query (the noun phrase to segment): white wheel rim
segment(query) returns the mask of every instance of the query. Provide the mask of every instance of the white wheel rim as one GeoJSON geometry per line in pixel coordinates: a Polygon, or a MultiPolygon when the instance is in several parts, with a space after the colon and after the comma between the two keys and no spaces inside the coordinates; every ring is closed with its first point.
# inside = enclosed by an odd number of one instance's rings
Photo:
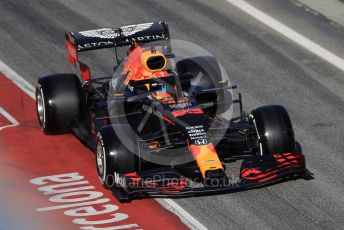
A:
{"type": "Polygon", "coordinates": [[[42,89],[40,89],[39,93],[37,95],[37,110],[38,116],[40,123],[42,126],[43,128],[45,125],[45,108],[44,99],[42,91],[42,89]]]}
{"type": "Polygon", "coordinates": [[[102,180],[102,182],[104,182],[105,174],[105,155],[104,157],[105,152],[103,147],[100,142],[102,141],[98,141],[97,146],[96,154],[97,166],[99,176],[102,180]]]}

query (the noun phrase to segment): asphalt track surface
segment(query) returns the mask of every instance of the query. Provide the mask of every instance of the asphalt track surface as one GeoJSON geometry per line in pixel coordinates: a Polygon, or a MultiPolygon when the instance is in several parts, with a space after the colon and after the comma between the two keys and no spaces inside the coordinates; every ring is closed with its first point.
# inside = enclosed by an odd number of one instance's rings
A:
{"type": "MultiPolygon", "coordinates": [[[[341,229],[344,222],[344,157],[343,153],[344,121],[344,72],[264,25],[225,1],[192,0],[158,1],[149,0],[139,1],[130,0],[124,1],[43,1],[0,0],[0,59],[33,84],[41,76],[53,73],[68,72],[72,70],[67,61],[64,43],[64,32],[117,25],[123,25],[162,19],[169,23],[172,38],[192,41],[210,51],[218,58],[243,95],[245,109],[249,111],[256,106],[274,103],[286,105],[293,122],[296,138],[300,142],[307,161],[307,167],[314,175],[314,181],[297,180],[261,189],[231,194],[193,198],[177,199],[176,202],[209,229],[277,229],[341,229]]],[[[256,0],[248,2],[337,55],[344,58],[344,29],[333,26],[325,17],[315,15],[296,5],[291,1],[256,0]]],[[[113,65],[113,60],[110,51],[103,51],[96,63],[97,67],[95,71],[108,76],[113,65]]]]}

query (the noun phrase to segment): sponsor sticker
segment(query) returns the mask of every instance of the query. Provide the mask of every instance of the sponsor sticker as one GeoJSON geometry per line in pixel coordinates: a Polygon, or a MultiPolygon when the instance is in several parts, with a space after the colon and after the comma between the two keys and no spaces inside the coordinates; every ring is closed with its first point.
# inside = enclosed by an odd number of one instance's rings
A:
{"type": "Polygon", "coordinates": [[[203,125],[197,125],[199,126],[194,126],[186,127],[189,137],[192,140],[199,140],[203,139],[200,143],[207,139],[207,135],[206,133],[203,125]]]}
{"type": "Polygon", "coordinates": [[[195,144],[198,145],[206,145],[208,143],[207,139],[197,139],[196,141],[195,139],[195,144]]]}

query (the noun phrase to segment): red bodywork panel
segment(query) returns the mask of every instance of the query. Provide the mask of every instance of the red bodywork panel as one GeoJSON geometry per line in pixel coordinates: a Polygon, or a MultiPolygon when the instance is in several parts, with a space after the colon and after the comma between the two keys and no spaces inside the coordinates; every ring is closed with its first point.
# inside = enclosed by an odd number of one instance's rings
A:
{"type": "Polygon", "coordinates": [[[189,109],[181,110],[176,110],[172,112],[172,113],[174,117],[178,117],[183,116],[187,114],[203,114],[203,112],[201,108],[193,108],[189,109]]]}
{"type": "Polygon", "coordinates": [[[76,64],[78,60],[78,54],[77,49],[70,41],[66,40],[66,46],[68,54],[68,59],[70,63],[74,66],[76,66],[76,64]]]}
{"type": "Polygon", "coordinates": [[[288,171],[292,172],[296,169],[305,169],[305,158],[303,154],[299,153],[285,153],[281,154],[274,154],[273,156],[276,161],[272,164],[263,166],[261,162],[251,161],[244,163],[241,170],[240,174],[240,178],[247,181],[254,181],[262,183],[267,181],[272,180],[280,176],[281,173],[287,173],[288,171]]]}
{"type": "Polygon", "coordinates": [[[134,50],[133,49],[125,60],[125,66],[122,71],[122,74],[125,75],[127,74],[127,77],[124,83],[127,84],[131,80],[142,80],[146,79],[153,78],[165,77],[169,75],[165,70],[159,71],[153,71],[148,68],[147,67],[143,62],[142,64],[142,59],[147,55],[155,55],[153,54],[152,54],[149,48],[142,48],[138,45],[134,50]]]}

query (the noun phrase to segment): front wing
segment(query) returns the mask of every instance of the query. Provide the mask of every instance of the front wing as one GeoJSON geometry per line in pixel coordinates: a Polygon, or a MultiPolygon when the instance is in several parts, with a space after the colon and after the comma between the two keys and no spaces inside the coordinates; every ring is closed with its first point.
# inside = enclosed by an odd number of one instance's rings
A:
{"type": "Polygon", "coordinates": [[[276,154],[272,157],[253,157],[243,161],[238,178],[232,179],[224,178],[220,180],[218,179],[204,183],[200,186],[194,186],[194,183],[174,169],[168,168],[162,168],[140,173],[133,173],[125,174],[126,185],[119,187],[114,186],[112,190],[114,196],[121,202],[129,201],[134,198],[155,197],[166,198],[195,196],[217,194],[229,193],[252,189],[259,188],[283,182],[288,180],[301,178],[308,179],[310,176],[305,166],[305,159],[303,154],[299,153],[286,153],[282,154],[276,154]]]}

